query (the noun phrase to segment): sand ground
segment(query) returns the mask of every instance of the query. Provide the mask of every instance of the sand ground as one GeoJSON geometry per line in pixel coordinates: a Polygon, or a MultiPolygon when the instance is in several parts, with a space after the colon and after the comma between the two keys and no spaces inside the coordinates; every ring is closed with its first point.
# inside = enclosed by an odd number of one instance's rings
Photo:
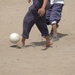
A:
{"type": "MultiPolygon", "coordinates": [[[[29,4],[28,4],[26,0],[0,0],[0,75],[75,75],[75,0],[65,0],[65,5],[63,9],[62,20],[60,22],[60,27],[58,29],[58,34],[61,40],[54,42],[53,47],[51,47],[45,50],[44,49],[42,46],[43,43],[42,38],[40,33],[36,27],[36,26],[33,27],[31,33],[30,32],[30,37],[26,42],[26,47],[22,49],[16,49],[14,45],[9,41],[9,35],[14,32],[18,33],[20,36],[22,32],[22,23],[24,16],[26,13],[28,9],[27,8],[31,5],[29,4]]],[[[51,29],[50,25],[49,27],[48,25],[49,30],[51,29]]]]}

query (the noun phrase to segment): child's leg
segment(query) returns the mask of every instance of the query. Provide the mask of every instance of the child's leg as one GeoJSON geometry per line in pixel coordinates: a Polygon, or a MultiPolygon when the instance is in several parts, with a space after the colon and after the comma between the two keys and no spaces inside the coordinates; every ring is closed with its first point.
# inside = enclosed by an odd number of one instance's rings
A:
{"type": "MultiPolygon", "coordinates": [[[[51,29],[50,36],[52,36],[53,35],[53,25],[51,29]]],[[[57,29],[59,26],[58,24],[55,24],[57,29]]],[[[54,25],[54,24],[53,24],[54,25]]]]}
{"type": "Polygon", "coordinates": [[[42,37],[43,35],[46,40],[46,47],[50,46],[51,45],[53,44],[50,42],[49,32],[48,34],[48,28],[47,28],[45,16],[41,17],[40,17],[37,22],[36,24],[42,35],[42,37]]]}
{"type": "Polygon", "coordinates": [[[57,36],[57,25],[56,24],[52,24],[53,34],[53,36],[57,36]]]}
{"type": "Polygon", "coordinates": [[[33,14],[29,11],[28,11],[24,19],[23,24],[23,28],[22,39],[17,43],[17,47],[21,48],[22,47],[25,45],[25,40],[29,38],[29,34],[31,29],[35,22],[36,18],[34,18],[33,14]]]}
{"type": "MultiPolygon", "coordinates": [[[[50,19],[49,19],[52,26],[53,32],[53,38],[54,38],[57,37],[57,29],[58,25],[57,25],[58,23],[61,19],[62,9],[63,5],[61,4],[54,4],[52,7],[51,14],[50,15],[50,19]]],[[[56,38],[55,40],[56,42],[56,39],[59,40],[56,38]]]]}
{"type": "Polygon", "coordinates": [[[23,30],[22,37],[26,38],[27,40],[29,38],[29,34],[31,30],[31,28],[32,28],[34,24],[36,19],[32,13],[31,10],[30,12],[29,10],[24,18],[23,23],[23,30]]]}
{"type": "Polygon", "coordinates": [[[21,39],[20,40],[17,44],[18,49],[19,48],[22,48],[25,44],[25,42],[26,38],[21,37],[23,38],[21,39]]]}
{"type": "Polygon", "coordinates": [[[48,47],[52,45],[53,44],[50,40],[50,37],[49,36],[45,36],[46,42],[45,48],[46,47],[48,47]]]}

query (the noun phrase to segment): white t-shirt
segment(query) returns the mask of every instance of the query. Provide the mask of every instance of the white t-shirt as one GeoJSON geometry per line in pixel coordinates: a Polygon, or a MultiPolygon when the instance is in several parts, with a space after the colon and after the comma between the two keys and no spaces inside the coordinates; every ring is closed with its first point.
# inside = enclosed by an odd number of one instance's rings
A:
{"type": "Polygon", "coordinates": [[[50,4],[53,5],[51,4],[57,3],[64,4],[64,0],[50,0],[50,4]]]}

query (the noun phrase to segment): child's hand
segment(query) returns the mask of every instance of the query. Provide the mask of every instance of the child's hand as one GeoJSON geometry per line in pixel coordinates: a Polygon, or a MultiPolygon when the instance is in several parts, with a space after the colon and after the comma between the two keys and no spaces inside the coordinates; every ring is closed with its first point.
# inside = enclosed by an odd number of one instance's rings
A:
{"type": "Polygon", "coordinates": [[[39,16],[42,17],[45,13],[45,9],[44,8],[40,8],[38,11],[39,16]]]}
{"type": "Polygon", "coordinates": [[[28,3],[32,2],[30,1],[32,0],[28,0],[28,3]]]}

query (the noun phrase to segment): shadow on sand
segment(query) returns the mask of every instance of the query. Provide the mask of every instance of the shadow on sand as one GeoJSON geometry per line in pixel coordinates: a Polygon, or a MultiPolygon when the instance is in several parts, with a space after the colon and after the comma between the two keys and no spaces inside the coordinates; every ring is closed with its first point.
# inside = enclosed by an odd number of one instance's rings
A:
{"type": "Polygon", "coordinates": [[[59,38],[61,38],[67,36],[68,36],[68,34],[58,33],[59,38]]]}
{"type": "MultiPolygon", "coordinates": [[[[32,42],[28,45],[25,45],[25,47],[33,47],[40,46],[44,46],[46,42],[47,41],[42,41],[42,40],[39,42],[32,42]]],[[[58,33],[59,38],[61,38],[67,36],[68,36],[68,34],[58,33]]],[[[43,47],[45,48],[40,50],[47,50],[48,48],[52,48],[52,46],[48,47],[43,47]]],[[[13,45],[9,47],[15,48],[16,46],[17,45],[13,45]]]]}

